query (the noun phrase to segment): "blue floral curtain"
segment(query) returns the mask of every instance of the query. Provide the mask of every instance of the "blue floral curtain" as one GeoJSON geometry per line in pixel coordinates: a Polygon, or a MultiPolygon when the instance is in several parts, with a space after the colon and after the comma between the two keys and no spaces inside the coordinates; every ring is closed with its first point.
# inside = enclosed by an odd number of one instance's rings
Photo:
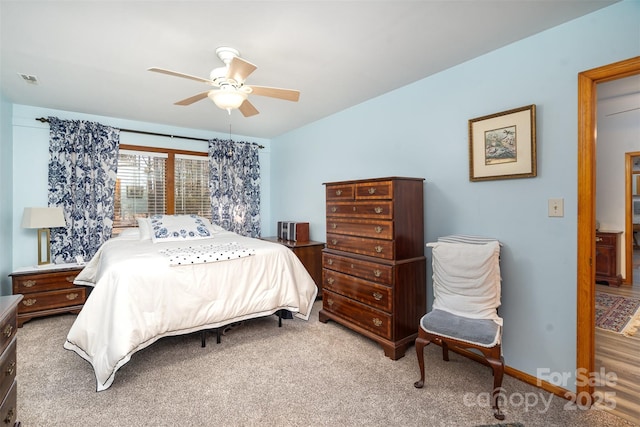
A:
{"type": "Polygon", "coordinates": [[[111,237],[114,211],[114,202],[120,130],[94,122],[73,120],[62,120],[49,116],[50,129],[49,170],[48,178],[49,190],[48,205],[63,207],[67,227],[51,229],[51,246],[53,263],[66,263],[75,262],[75,257],[81,255],[87,260],[91,259],[101,245],[111,237]]]}
{"type": "Polygon", "coordinates": [[[209,141],[209,160],[210,164],[209,179],[209,188],[211,196],[212,214],[212,222],[227,230],[249,237],[260,237],[260,169],[258,148],[256,144],[226,140],[213,139],[209,141]]]}

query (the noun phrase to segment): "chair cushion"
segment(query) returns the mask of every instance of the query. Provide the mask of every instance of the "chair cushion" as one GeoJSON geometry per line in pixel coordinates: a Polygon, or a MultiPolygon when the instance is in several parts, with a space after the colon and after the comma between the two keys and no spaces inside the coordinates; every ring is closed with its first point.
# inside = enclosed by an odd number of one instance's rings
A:
{"type": "Polygon", "coordinates": [[[492,320],[486,319],[475,319],[459,316],[442,310],[434,309],[421,318],[420,325],[426,332],[484,347],[492,347],[501,343],[501,327],[492,320]]]}

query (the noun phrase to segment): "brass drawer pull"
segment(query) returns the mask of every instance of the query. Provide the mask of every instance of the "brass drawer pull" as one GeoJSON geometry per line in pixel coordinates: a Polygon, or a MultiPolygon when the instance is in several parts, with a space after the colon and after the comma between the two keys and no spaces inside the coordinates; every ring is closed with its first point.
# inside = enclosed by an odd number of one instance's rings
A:
{"type": "Polygon", "coordinates": [[[372,320],[373,324],[377,327],[380,327],[381,326],[383,322],[379,319],[377,318],[373,318],[372,320]]]}
{"type": "Polygon", "coordinates": [[[376,226],[374,229],[375,232],[379,234],[383,231],[383,228],[380,226],[376,226]]]}
{"type": "Polygon", "coordinates": [[[22,286],[29,288],[34,286],[38,283],[37,282],[36,280],[27,280],[22,283],[22,286]]]}
{"type": "Polygon", "coordinates": [[[375,207],[374,210],[375,213],[378,214],[382,213],[383,212],[383,208],[381,207],[375,207]]]}
{"type": "Polygon", "coordinates": [[[374,248],[377,253],[382,253],[383,251],[383,247],[381,246],[375,246],[375,248],[374,248]]]}
{"type": "Polygon", "coordinates": [[[24,306],[30,307],[34,305],[38,301],[34,298],[31,298],[27,299],[22,301],[22,302],[24,306]]]}
{"type": "Polygon", "coordinates": [[[13,325],[9,324],[7,324],[4,329],[3,331],[3,335],[7,338],[8,338],[12,335],[13,331],[13,325]]]}
{"type": "Polygon", "coordinates": [[[76,299],[80,295],[77,293],[69,293],[71,294],[66,294],[66,298],[71,301],[76,299]]]}
{"type": "Polygon", "coordinates": [[[334,262],[333,259],[329,259],[327,262],[328,265],[333,265],[334,262]]]}
{"type": "Polygon", "coordinates": [[[373,292],[373,294],[372,294],[375,300],[380,301],[382,299],[383,295],[381,293],[377,292],[373,292]]]}
{"type": "Polygon", "coordinates": [[[11,423],[14,416],[15,415],[13,407],[12,409],[11,407],[8,411],[6,416],[3,422],[8,425],[10,423],[11,423]]]}
{"type": "Polygon", "coordinates": [[[376,188],[374,187],[372,187],[368,189],[368,193],[371,195],[375,194],[376,190],[376,188]]]}
{"type": "Polygon", "coordinates": [[[74,281],[76,276],[68,276],[64,279],[68,282],[70,283],[74,283],[72,282],[74,281]]]}
{"type": "Polygon", "coordinates": [[[332,239],[331,243],[334,245],[336,245],[338,243],[337,239],[332,239]]]}
{"type": "Polygon", "coordinates": [[[6,370],[6,376],[10,376],[14,374],[16,365],[16,361],[12,361],[8,366],[6,370]]]}
{"type": "Polygon", "coordinates": [[[603,238],[599,237],[596,237],[596,242],[600,242],[603,241],[603,238]]]}
{"type": "Polygon", "coordinates": [[[331,209],[331,212],[334,213],[337,211],[337,207],[333,206],[331,209]]]}
{"type": "Polygon", "coordinates": [[[334,300],[329,298],[328,300],[327,298],[327,303],[330,307],[334,304],[334,300]]]}
{"type": "Polygon", "coordinates": [[[381,271],[376,269],[376,270],[373,271],[374,276],[378,278],[382,275],[382,272],[381,271]]]}
{"type": "Polygon", "coordinates": [[[327,278],[327,283],[329,284],[333,284],[335,281],[336,280],[332,277],[328,277],[330,278],[327,278]]]}
{"type": "Polygon", "coordinates": [[[341,196],[342,194],[342,190],[339,189],[335,191],[336,196],[341,196]]]}
{"type": "Polygon", "coordinates": [[[333,229],[336,229],[337,228],[337,224],[335,223],[331,223],[330,227],[333,229]]]}
{"type": "Polygon", "coordinates": [[[356,212],[357,209],[356,206],[353,206],[352,210],[354,211],[352,212],[356,212]]]}

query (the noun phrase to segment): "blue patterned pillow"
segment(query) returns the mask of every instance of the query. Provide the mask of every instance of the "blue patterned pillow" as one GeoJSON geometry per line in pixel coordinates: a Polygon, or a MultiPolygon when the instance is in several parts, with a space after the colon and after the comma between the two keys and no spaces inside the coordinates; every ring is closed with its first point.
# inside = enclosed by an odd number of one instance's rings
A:
{"type": "Polygon", "coordinates": [[[214,237],[208,227],[205,219],[192,213],[191,215],[156,215],[149,218],[149,223],[151,230],[151,238],[154,243],[173,241],[183,241],[200,239],[214,237]]]}

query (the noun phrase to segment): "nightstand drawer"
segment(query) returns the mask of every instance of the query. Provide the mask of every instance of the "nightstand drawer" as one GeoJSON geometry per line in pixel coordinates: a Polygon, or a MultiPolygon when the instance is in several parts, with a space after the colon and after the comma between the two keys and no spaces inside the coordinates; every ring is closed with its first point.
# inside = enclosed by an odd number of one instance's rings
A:
{"type": "Polygon", "coordinates": [[[74,287],[76,288],[45,292],[29,295],[30,294],[25,295],[19,306],[18,313],[26,313],[56,308],[80,305],[84,304],[86,297],[86,289],[83,287],[74,287]]]}
{"type": "Polygon", "coordinates": [[[15,307],[6,314],[4,318],[0,320],[0,352],[4,351],[8,346],[11,341],[15,336],[17,331],[16,324],[16,314],[17,310],[15,307]]]}
{"type": "Polygon", "coordinates": [[[13,383],[16,376],[16,368],[17,364],[16,355],[16,340],[14,339],[9,346],[8,350],[4,352],[0,358],[0,396],[5,396],[13,383]]]}
{"type": "Polygon", "coordinates": [[[17,413],[17,391],[16,382],[13,382],[9,392],[3,401],[0,407],[0,419],[5,425],[9,426],[13,426],[16,421],[17,413]]]}
{"type": "Polygon", "coordinates": [[[13,275],[13,294],[24,294],[61,289],[67,289],[74,286],[73,282],[81,270],[74,270],[72,271],[49,272],[39,274],[17,275],[13,275]]]}

